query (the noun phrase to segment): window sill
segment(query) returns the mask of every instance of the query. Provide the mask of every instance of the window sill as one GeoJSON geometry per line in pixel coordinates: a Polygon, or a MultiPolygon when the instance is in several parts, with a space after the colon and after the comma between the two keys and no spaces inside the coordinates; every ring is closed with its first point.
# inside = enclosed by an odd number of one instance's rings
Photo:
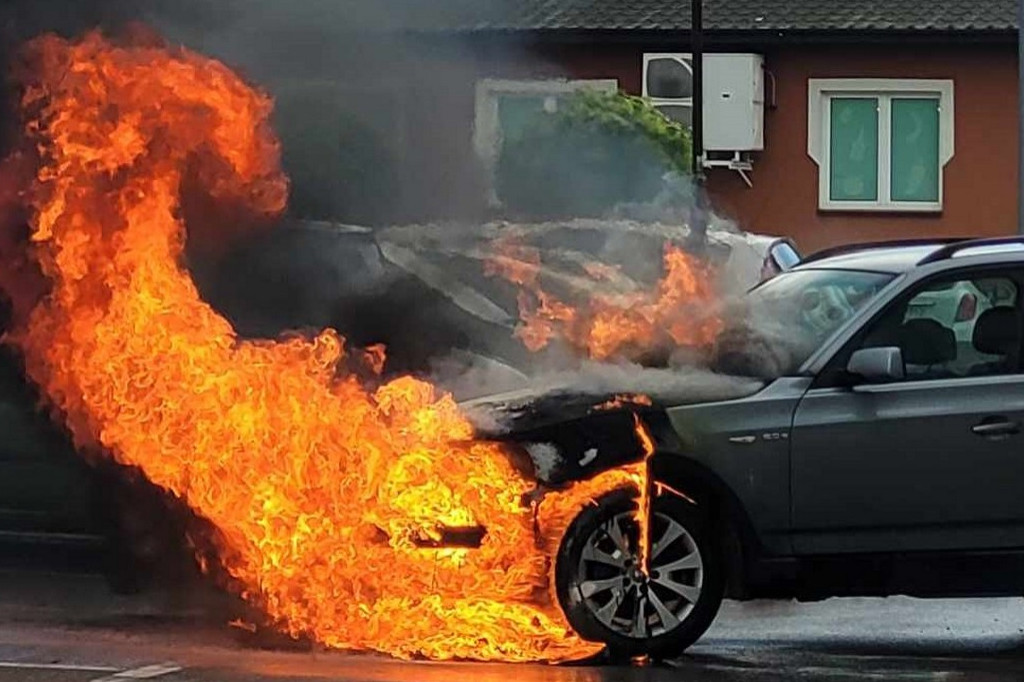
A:
{"type": "Polygon", "coordinates": [[[908,204],[904,203],[886,204],[827,203],[818,205],[818,211],[825,213],[891,213],[938,215],[943,212],[943,206],[939,204],[908,204]]]}

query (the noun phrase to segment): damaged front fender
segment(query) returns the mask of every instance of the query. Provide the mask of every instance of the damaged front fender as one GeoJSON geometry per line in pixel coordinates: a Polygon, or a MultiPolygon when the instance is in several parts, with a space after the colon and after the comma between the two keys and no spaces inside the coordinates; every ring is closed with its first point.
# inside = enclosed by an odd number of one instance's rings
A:
{"type": "Polygon", "coordinates": [[[645,449],[637,432],[636,419],[640,419],[653,439],[655,450],[679,450],[678,440],[662,408],[655,404],[644,404],[622,401],[609,408],[608,402],[589,397],[562,395],[528,402],[501,412],[503,418],[487,424],[477,424],[478,437],[511,445],[519,469],[545,487],[556,488],[578,481],[588,479],[602,472],[643,460],[645,449]]]}

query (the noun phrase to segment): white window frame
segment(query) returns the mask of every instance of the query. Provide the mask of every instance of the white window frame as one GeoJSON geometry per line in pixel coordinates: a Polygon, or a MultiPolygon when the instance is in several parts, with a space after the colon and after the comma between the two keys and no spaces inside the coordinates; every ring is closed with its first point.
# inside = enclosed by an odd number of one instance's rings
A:
{"type": "Polygon", "coordinates": [[[653,106],[674,106],[689,107],[692,113],[694,102],[693,97],[683,98],[674,98],[652,97],[648,91],[647,77],[649,66],[651,61],[662,59],[670,59],[680,63],[685,68],[689,68],[692,76],[693,66],[693,58],[692,53],[669,52],[643,53],[642,82],[642,96],[650,101],[653,106]]]}
{"type": "Polygon", "coordinates": [[[943,208],[944,186],[944,168],[954,155],[954,82],[950,80],[928,79],[809,79],[808,110],[808,155],[818,164],[818,209],[825,211],[941,212],[943,208]],[[878,184],[876,201],[835,201],[830,198],[831,99],[839,97],[876,97],[879,101],[878,156],[878,184]],[[934,202],[891,201],[891,102],[893,98],[939,98],[939,139],[938,200],[934,202]]]}
{"type": "Polygon", "coordinates": [[[491,206],[501,206],[495,189],[494,174],[500,153],[502,140],[498,106],[499,97],[503,95],[547,96],[560,96],[588,89],[611,93],[618,91],[618,79],[527,79],[519,80],[486,78],[477,81],[475,95],[475,114],[473,134],[473,145],[477,156],[483,164],[488,182],[488,198],[491,206]]]}

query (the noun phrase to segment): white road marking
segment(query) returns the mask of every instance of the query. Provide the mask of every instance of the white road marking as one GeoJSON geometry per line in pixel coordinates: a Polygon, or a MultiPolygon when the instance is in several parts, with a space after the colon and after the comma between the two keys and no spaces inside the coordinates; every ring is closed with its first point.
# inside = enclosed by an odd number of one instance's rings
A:
{"type": "Polygon", "coordinates": [[[127,680],[138,680],[149,679],[181,671],[183,667],[171,662],[148,665],[127,670],[117,667],[94,665],[85,665],[54,663],[43,663],[27,661],[0,661],[0,669],[48,670],[61,671],[77,671],[109,674],[95,679],[90,682],[123,682],[127,680]]]}
{"type": "Polygon", "coordinates": [[[99,672],[110,672],[115,673],[121,669],[117,667],[86,665],[64,664],[57,664],[11,661],[0,661],[0,668],[7,669],[24,669],[47,670],[70,671],[99,672]]]}
{"type": "Polygon", "coordinates": [[[134,680],[149,679],[181,671],[182,667],[173,663],[169,663],[154,664],[127,670],[122,670],[113,674],[92,680],[91,682],[123,682],[126,680],[134,680]]]}

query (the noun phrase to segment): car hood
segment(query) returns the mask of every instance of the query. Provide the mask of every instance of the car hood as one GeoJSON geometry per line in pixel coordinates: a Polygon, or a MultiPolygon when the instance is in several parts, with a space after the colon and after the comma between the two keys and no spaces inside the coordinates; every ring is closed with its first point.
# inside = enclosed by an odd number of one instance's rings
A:
{"type": "Polygon", "coordinates": [[[595,366],[555,380],[537,380],[531,388],[484,397],[459,403],[476,429],[476,437],[504,443],[512,463],[522,473],[544,487],[558,487],[591,477],[608,469],[637,461],[644,456],[644,444],[638,433],[638,422],[642,422],[658,448],[674,449],[676,441],[665,409],[673,406],[738,399],[752,394],[764,387],[761,382],[694,369],[678,370],[643,370],[637,367],[595,366]]]}
{"type": "Polygon", "coordinates": [[[671,370],[596,364],[574,373],[536,379],[529,388],[486,396],[461,402],[460,406],[471,421],[479,436],[485,438],[513,438],[562,423],[618,413],[656,411],[675,406],[739,399],[756,393],[765,386],[763,381],[691,368],[671,370]]]}
{"type": "MultiPolygon", "coordinates": [[[[285,219],[277,229],[209,253],[189,253],[189,268],[204,298],[230,320],[240,335],[247,338],[276,338],[283,330],[331,327],[343,331],[351,346],[384,343],[388,350],[388,372],[397,374],[427,371],[437,361],[458,362],[449,356],[454,348],[494,360],[520,372],[529,372],[543,354],[528,350],[516,336],[521,288],[488,270],[500,243],[514,243],[535,248],[545,256],[538,272],[547,290],[568,302],[588,300],[609,286],[588,274],[588,265],[616,266],[615,292],[646,291],[659,280],[665,243],[685,246],[690,236],[686,226],[615,219],[579,219],[541,223],[423,224],[373,229],[330,222],[285,219]]],[[[743,292],[759,280],[762,262],[776,238],[734,231],[713,223],[709,228],[707,255],[720,264],[718,287],[724,296],[743,292]]],[[[503,254],[503,259],[520,267],[533,267],[531,260],[503,254]]],[[[480,396],[482,392],[469,385],[466,391],[480,396]]]]}

